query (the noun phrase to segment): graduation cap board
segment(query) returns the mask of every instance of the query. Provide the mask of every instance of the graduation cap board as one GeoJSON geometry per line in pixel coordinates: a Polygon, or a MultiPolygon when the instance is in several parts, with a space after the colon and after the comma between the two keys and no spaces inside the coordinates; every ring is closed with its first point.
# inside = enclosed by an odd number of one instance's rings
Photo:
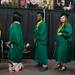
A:
{"type": "Polygon", "coordinates": [[[44,13],[42,12],[37,12],[37,16],[42,16],[44,19],[44,13]]]}
{"type": "Polygon", "coordinates": [[[21,17],[23,15],[19,14],[21,13],[15,12],[11,15],[14,17],[21,17]]]}
{"type": "Polygon", "coordinates": [[[60,17],[65,16],[68,18],[70,14],[68,12],[64,12],[62,13],[61,13],[60,17]]]}

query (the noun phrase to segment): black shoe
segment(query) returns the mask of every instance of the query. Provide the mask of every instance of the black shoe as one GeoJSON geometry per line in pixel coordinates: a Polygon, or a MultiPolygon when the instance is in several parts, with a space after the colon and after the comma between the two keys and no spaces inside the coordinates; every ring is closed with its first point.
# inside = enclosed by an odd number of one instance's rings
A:
{"type": "Polygon", "coordinates": [[[61,66],[63,67],[59,68],[60,71],[66,71],[67,68],[65,66],[61,66]]]}
{"type": "Polygon", "coordinates": [[[43,67],[39,69],[42,73],[43,72],[48,70],[48,67],[43,67]]]}

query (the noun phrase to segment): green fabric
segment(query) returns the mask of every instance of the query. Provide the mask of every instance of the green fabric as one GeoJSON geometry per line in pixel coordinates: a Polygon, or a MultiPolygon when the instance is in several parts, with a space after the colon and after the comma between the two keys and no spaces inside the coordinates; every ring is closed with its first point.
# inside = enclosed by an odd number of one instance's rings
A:
{"type": "Polygon", "coordinates": [[[55,48],[54,57],[55,58],[57,62],[61,63],[65,63],[71,61],[71,51],[70,46],[71,48],[70,44],[71,46],[72,34],[72,28],[71,24],[67,23],[62,29],[63,30],[59,31],[63,33],[63,35],[56,35],[56,44],[55,48]]]}
{"type": "Polygon", "coordinates": [[[8,51],[8,56],[9,60],[13,62],[17,62],[17,63],[22,61],[23,49],[23,37],[21,25],[18,21],[18,23],[14,22],[10,25],[9,30],[9,41],[11,42],[9,52],[8,51]],[[13,49],[11,46],[11,45],[13,45],[13,49]]]}
{"type": "Polygon", "coordinates": [[[47,50],[47,27],[45,22],[43,21],[42,21],[37,29],[37,27],[35,27],[34,34],[34,39],[36,39],[35,52],[35,61],[40,64],[48,64],[47,50]]]}

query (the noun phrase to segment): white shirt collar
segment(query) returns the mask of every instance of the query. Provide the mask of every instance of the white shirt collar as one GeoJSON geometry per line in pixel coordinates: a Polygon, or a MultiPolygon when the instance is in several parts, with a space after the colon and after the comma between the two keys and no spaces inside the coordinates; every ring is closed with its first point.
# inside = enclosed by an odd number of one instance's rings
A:
{"type": "Polygon", "coordinates": [[[20,24],[20,22],[18,21],[14,21],[14,23],[20,24]]]}

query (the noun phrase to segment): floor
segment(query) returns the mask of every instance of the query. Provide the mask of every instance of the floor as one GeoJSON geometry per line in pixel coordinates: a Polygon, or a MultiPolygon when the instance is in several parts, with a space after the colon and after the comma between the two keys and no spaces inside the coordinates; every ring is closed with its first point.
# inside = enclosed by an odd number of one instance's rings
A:
{"type": "Polygon", "coordinates": [[[56,62],[53,60],[49,60],[48,66],[48,70],[44,72],[40,72],[35,66],[36,64],[33,60],[27,59],[23,61],[24,67],[24,68],[21,72],[17,73],[9,73],[8,70],[8,63],[3,61],[0,65],[0,75],[75,75],[75,61],[68,63],[65,65],[69,68],[67,70],[62,72],[55,69],[56,65],[56,62]]]}

